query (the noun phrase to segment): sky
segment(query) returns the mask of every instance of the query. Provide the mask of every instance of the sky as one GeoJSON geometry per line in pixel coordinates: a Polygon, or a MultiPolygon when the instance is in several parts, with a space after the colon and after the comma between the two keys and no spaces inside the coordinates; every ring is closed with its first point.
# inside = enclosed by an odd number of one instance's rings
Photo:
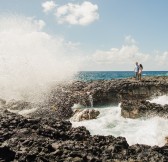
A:
{"type": "MultiPolygon", "coordinates": [[[[74,63],[78,63],[79,67],[79,70],[83,70],[116,71],[133,70],[136,61],[143,64],[145,70],[168,70],[168,22],[167,20],[168,14],[167,10],[168,6],[168,0],[110,0],[39,0],[0,0],[0,19],[1,27],[4,22],[1,17],[6,18],[5,22],[15,20],[15,24],[6,25],[6,28],[10,28],[13,25],[20,29],[24,25],[18,25],[22,20],[26,20],[33,24],[38,26],[39,32],[44,33],[57,39],[61,40],[62,46],[68,46],[70,53],[67,49],[66,55],[74,57],[74,63]]],[[[2,26],[0,32],[2,32],[2,26]]]]}

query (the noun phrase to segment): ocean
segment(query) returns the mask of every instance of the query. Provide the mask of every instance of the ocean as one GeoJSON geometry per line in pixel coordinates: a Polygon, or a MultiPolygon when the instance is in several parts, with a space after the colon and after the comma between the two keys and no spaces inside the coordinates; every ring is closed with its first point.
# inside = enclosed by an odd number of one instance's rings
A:
{"type": "MultiPolygon", "coordinates": [[[[78,80],[86,81],[103,80],[120,79],[125,78],[134,77],[134,75],[135,75],[133,71],[82,71],[78,72],[75,76],[75,79],[78,80]]],[[[142,75],[143,76],[168,76],[168,71],[144,71],[142,75]]]]}
{"type": "MultiPolygon", "coordinates": [[[[97,119],[81,121],[79,122],[73,120],[73,118],[69,119],[72,123],[73,127],[84,126],[89,130],[92,135],[112,135],[116,137],[117,137],[121,136],[126,138],[127,142],[131,145],[136,144],[146,144],[152,146],[157,145],[162,147],[165,143],[165,138],[168,134],[168,119],[163,118],[156,116],[148,118],[147,117],[136,119],[123,118],[121,115],[121,109],[120,104],[119,102],[118,106],[113,106],[105,105],[102,107],[97,107],[93,106],[92,108],[97,110],[101,113],[100,114],[97,118],[97,119]]],[[[102,80],[119,79],[123,78],[134,77],[134,72],[130,71],[82,71],[77,74],[76,77],[77,80],[86,81],[102,80]]],[[[168,71],[144,71],[143,73],[143,77],[148,76],[168,76],[168,71]]],[[[166,96],[159,96],[159,97],[152,100],[150,102],[158,103],[163,105],[168,104],[168,96],[164,95],[166,96]]],[[[85,107],[84,109],[87,108],[91,108],[89,107],[85,107]]]]}

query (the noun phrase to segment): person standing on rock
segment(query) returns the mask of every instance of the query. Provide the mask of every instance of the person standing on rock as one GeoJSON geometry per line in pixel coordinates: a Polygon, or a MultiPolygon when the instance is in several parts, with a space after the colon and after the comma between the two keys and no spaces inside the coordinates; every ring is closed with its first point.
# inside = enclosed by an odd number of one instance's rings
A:
{"type": "Polygon", "coordinates": [[[141,82],[142,74],[143,67],[141,63],[139,66],[138,78],[141,82]]]}
{"type": "Polygon", "coordinates": [[[138,80],[139,67],[138,62],[136,62],[135,69],[134,70],[135,74],[135,78],[138,80]]]}

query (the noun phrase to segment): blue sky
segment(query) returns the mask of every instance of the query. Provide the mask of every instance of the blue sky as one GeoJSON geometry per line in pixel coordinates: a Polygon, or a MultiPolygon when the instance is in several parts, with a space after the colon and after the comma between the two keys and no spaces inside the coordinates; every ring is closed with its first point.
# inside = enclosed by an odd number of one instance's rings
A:
{"type": "Polygon", "coordinates": [[[82,0],[55,0],[51,1],[41,0],[0,0],[0,14],[3,15],[9,14],[20,15],[27,17],[32,17],[37,20],[42,20],[45,24],[42,31],[52,35],[61,37],[65,40],[77,45],[78,51],[82,52],[80,55],[83,65],[82,70],[131,70],[135,61],[139,61],[143,63],[147,70],[168,70],[168,64],[166,60],[168,57],[168,22],[167,20],[168,14],[167,10],[168,6],[168,1],[166,0],[158,1],[160,0],[111,0],[92,0],[88,1],[82,0]],[[77,17],[77,21],[73,18],[67,21],[65,16],[73,16],[75,8],[79,8],[79,10],[75,13],[77,17]],[[46,11],[44,5],[48,2],[52,2],[46,11]],[[80,16],[85,19],[83,23],[78,19],[80,16]],[[63,6],[66,11],[66,15],[63,11],[63,6]],[[83,4],[87,4],[85,8],[83,4]]]}

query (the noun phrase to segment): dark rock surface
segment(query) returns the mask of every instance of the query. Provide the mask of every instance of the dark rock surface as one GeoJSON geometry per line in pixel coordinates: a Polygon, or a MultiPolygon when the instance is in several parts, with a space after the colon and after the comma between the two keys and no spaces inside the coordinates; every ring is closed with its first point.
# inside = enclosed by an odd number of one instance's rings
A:
{"type": "Polygon", "coordinates": [[[98,110],[90,109],[75,109],[73,115],[71,119],[71,121],[79,121],[77,122],[81,121],[86,120],[96,119],[97,117],[100,113],[98,110]]]}
{"type": "MultiPolygon", "coordinates": [[[[37,107],[37,111],[29,115],[33,117],[54,116],[57,118],[64,119],[70,118],[73,114],[72,106],[75,104],[79,104],[85,107],[89,107],[96,106],[106,105],[110,104],[111,105],[115,105],[122,102],[122,110],[123,108],[122,114],[124,117],[128,117],[135,118],[141,116],[143,112],[147,113],[148,107],[145,111],[138,106],[142,105],[141,101],[148,100],[156,96],[168,94],[168,77],[144,77],[142,81],[138,81],[133,78],[123,79],[109,80],[105,80],[86,82],[78,81],[67,84],[57,86],[52,88],[52,90],[46,98],[44,102],[37,105],[28,102],[22,101],[13,101],[8,103],[0,98],[0,107],[7,108],[14,110],[17,109],[21,110],[24,109],[37,107]],[[133,116],[128,115],[132,109],[133,111],[133,116]],[[140,114],[134,115],[140,111],[140,114]],[[130,105],[130,110],[128,109],[130,105]],[[129,112],[126,111],[129,110],[129,112]]],[[[154,113],[157,111],[148,111],[154,113]]]]}
{"type": "Polygon", "coordinates": [[[77,81],[66,85],[60,85],[53,89],[48,97],[44,102],[37,105],[24,101],[15,101],[7,102],[0,98],[0,106],[1,110],[0,117],[0,161],[37,162],[51,162],[55,161],[62,162],[66,161],[69,162],[147,162],[168,162],[168,144],[162,147],[155,146],[153,147],[138,144],[129,146],[125,138],[124,137],[102,136],[91,136],[88,130],[84,127],[72,128],[72,124],[68,121],[63,120],[72,116],[73,112],[71,107],[75,104],[80,104],[87,107],[92,107],[92,101],[94,106],[112,104],[117,104],[121,102],[122,113],[123,117],[136,118],[144,116],[156,115],[167,117],[168,105],[161,105],[152,103],[145,101],[155,96],[168,94],[168,77],[145,77],[142,82],[140,82],[133,79],[123,79],[104,81],[82,82],[77,81]],[[28,118],[12,113],[4,109],[17,110],[21,110],[34,108],[35,107],[39,107],[36,112],[31,113],[28,118]]]}
{"type": "Polygon", "coordinates": [[[149,101],[139,100],[141,101],[137,100],[123,100],[121,106],[122,110],[121,108],[121,115],[126,118],[136,118],[145,117],[158,116],[166,118],[168,118],[168,106],[167,104],[163,106],[163,105],[158,104],[154,103],[150,103],[149,101]]]}
{"type": "MultiPolygon", "coordinates": [[[[43,103],[39,103],[37,104],[24,101],[15,101],[15,100],[8,102],[0,98],[0,108],[3,109],[18,110],[22,110],[36,108],[36,111],[28,115],[31,117],[43,117],[44,115],[47,117],[55,116],[56,118],[65,119],[72,117],[73,113],[72,106],[75,104],[79,104],[84,107],[88,107],[106,105],[110,104],[111,105],[115,105],[122,102],[122,113],[123,117],[135,118],[140,117],[147,114],[154,114],[158,111],[154,110],[158,108],[159,112],[163,110],[167,114],[166,106],[161,108],[159,105],[152,105],[148,103],[142,103],[141,101],[145,102],[145,100],[148,100],[156,96],[168,94],[168,77],[144,77],[142,81],[138,81],[133,78],[123,79],[109,80],[105,80],[86,82],[78,81],[70,83],[65,85],[59,85],[53,88],[43,103]],[[155,106],[152,108],[151,110],[151,106],[155,106]]],[[[164,113],[159,113],[160,115],[164,113]]]]}
{"type": "Polygon", "coordinates": [[[49,106],[50,107],[55,107],[60,117],[71,117],[73,113],[71,108],[74,104],[78,104],[78,103],[86,107],[91,107],[92,104],[90,100],[90,95],[92,96],[93,106],[98,106],[102,105],[113,104],[114,105],[124,101],[132,101],[134,102],[144,100],[148,100],[156,96],[168,94],[168,77],[144,77],[142,81],[138,81],[133,78],[123,79],[110,80],[106,80],[86,82],[77,81],[67,85],[62,85],[58,88],[52,91],[50,95],[50,96],[46,102],[49,106]]]}
{"type": "Polygon", "coordinates": [[[28,119],[16,114],[5,111],[0,114],[1,121],[0,124],[0,161],[4,161],[9,162],[9,161],[30,162],[51,162],[55,161],[62,162],[66,161],[73,162],[139,162],[168,162],[168,145],[161,147],[156,146],[152,147],[145,145],[135,145],[129,146],[125,138],[124,137],[102,136],[91,136],[88,130],[84,127],[72,128],[71,122],[61,120],[54,118],[45,118],[47,117],[28,119]]]}

